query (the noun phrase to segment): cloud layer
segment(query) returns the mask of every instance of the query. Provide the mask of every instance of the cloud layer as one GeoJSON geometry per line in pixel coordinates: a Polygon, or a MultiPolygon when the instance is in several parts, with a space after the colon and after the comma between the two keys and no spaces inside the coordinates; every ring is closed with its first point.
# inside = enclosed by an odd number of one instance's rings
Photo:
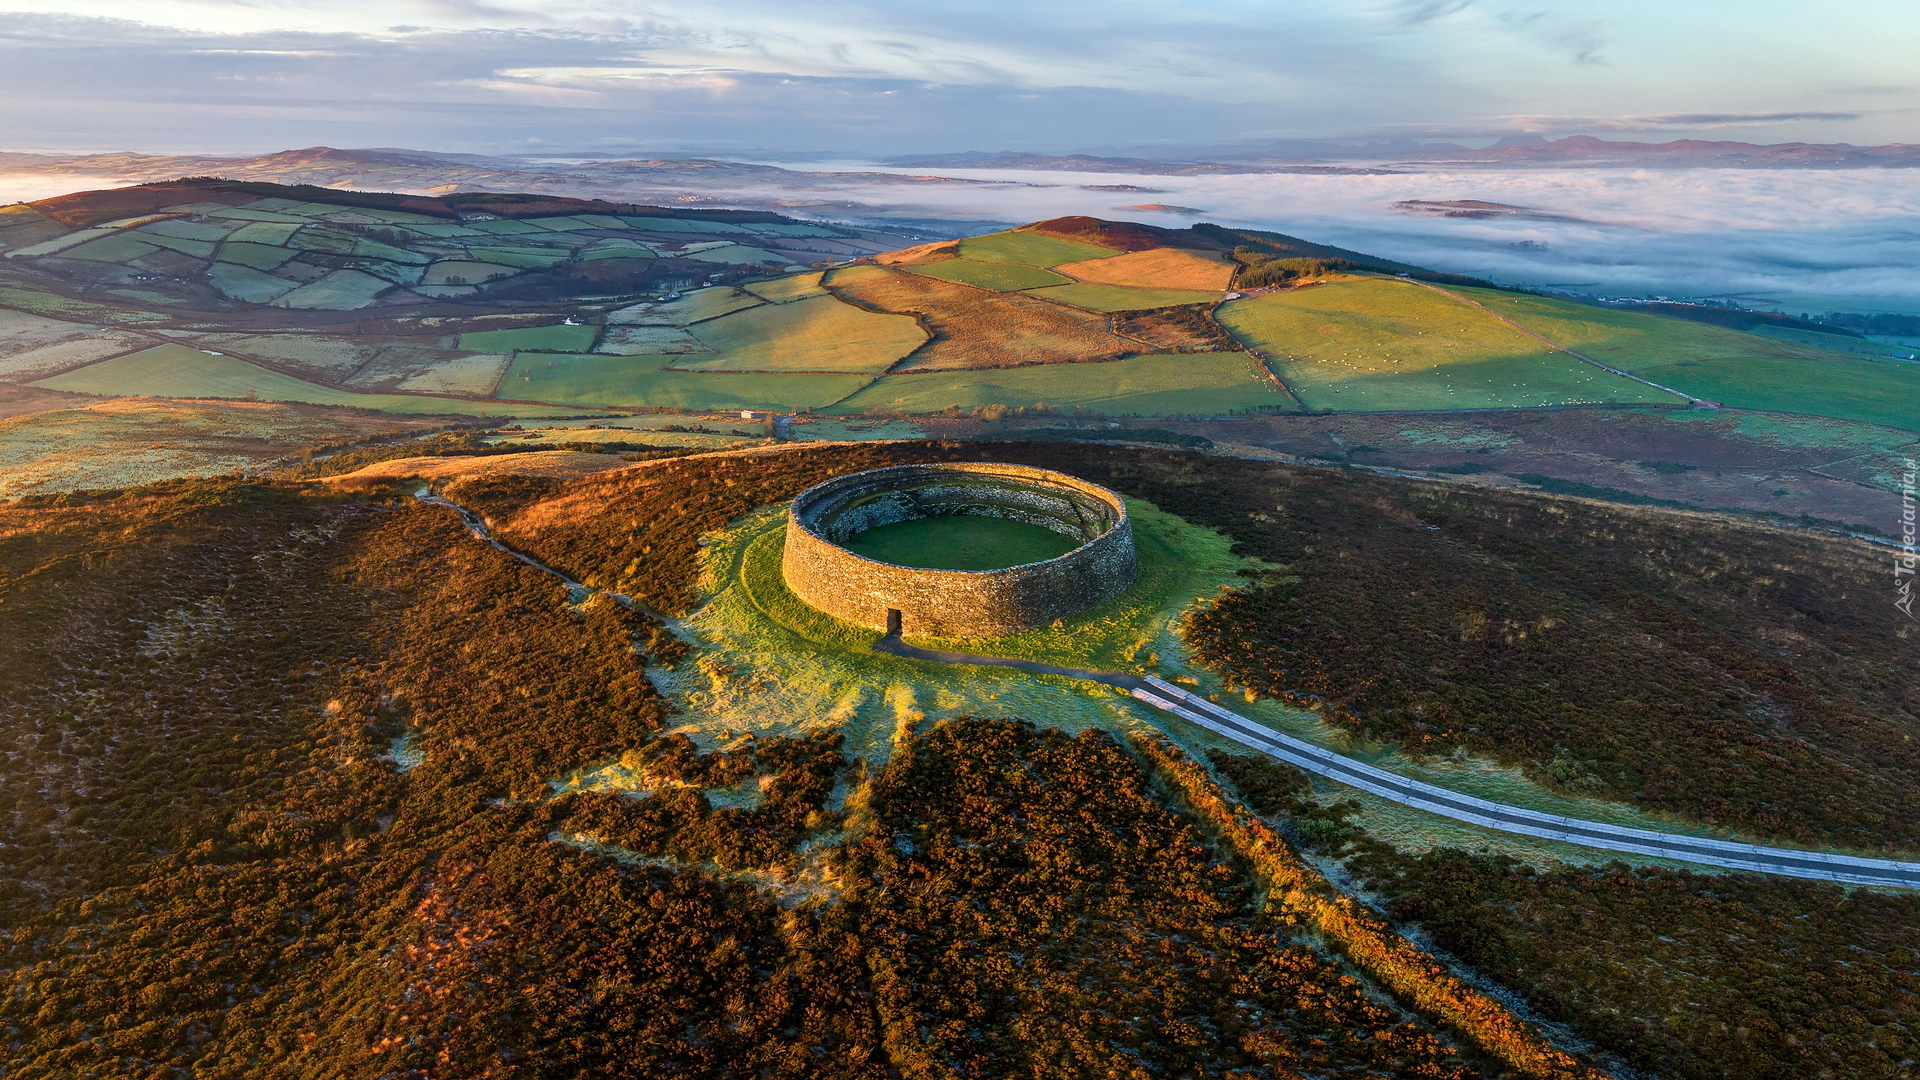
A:
{"type": "Polygon", "coordinates": [[[1438,171],[1367,175],[1240,175],[1183,177],[1072,173],[961,171],[954,175],[1011,182],[992,186],[931,186],[902,191],[849,186],[846,199],[944,218],[977,221],[980,228],[1079,213],[1183,226],[1201,216],[1123,210],[1148,201],[1203,210],[1206,221],[1265,228],[1437,269],[1531,286],[1558,286],[1593,295],[1723,297],[1781,304],[1795,311],[1862,310],[1920,312],[1920,171],[1623,170],[1438,171]],[[1545,217],[1437,218],[1402,213],[1393,204],[1409,199],[1490,201],[1535,209],[1545,217]],[[1088,191],[1086,185],[1134,184],[1147,193],[1088,191]]]}
{"type": "Polygon", "coordinates": [[[1910,62],[1920,36],[1906,0],[1860,0],[1819,14],[1775,0],[1681,4],[1600,0],[1576,8],[1527,0],[1363,0],[1334,6],[1242,0],[1176,5],[1135,0],[1060,0],[1056,3],[739,0],[721,6],[680,0],[144,0],[0,0],[0,95],[13,148],[255,151],[317,143],[496,151],[529,146],[724,147],[900,153],[966,149],[1044,149],[1398,133],[1487,139],[1511,132],[1615,131],[1862,142],[1920,140],[1920,85],[1910,62]]]}

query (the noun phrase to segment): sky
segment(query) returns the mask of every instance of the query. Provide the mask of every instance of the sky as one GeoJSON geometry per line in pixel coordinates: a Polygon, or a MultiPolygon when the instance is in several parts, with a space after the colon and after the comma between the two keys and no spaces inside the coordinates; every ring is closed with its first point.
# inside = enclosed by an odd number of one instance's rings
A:
{"type": "Polygon", "coordinates": [[[1155,0],[908,0],[661,2],[582,0],[0,0],[0,150],[250,153],[321,144],[480,152],[627,153],[635,150],[886,155],[966,150],[1158,152],[1293,139],[1453,141],[1474,146],[1516,134],[1874,143],[1920,142],[1920,5],[1911,0],[1854,0],[1826,6],[1780,0],[1315,0],[1155,0]]]}

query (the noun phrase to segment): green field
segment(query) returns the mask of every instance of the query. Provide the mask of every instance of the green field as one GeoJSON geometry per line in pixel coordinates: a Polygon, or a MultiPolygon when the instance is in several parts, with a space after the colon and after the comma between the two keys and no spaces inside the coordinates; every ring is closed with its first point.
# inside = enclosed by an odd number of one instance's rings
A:
{"type": "Polygon", "coordinates": [[[39,289],[20,287],[14,284],[0,284],[0,306],[51,318],[70,321],[79,320],[110,325],[134,325],[165,321],[170,317],[158,313],[92,303],[39,289]]]}
{"type": "Polygon", "coordinates": [[[156,251],[156,246],[139,239],[129,231],[120,231],[65,250],[62,254],[64,258],[111,263],[125,263],[156,251]]]}
{"type": "Polygon", "coordinates": [[[458,285],[482,283],[509,276],[517,272],[512,266],[491,261],[447,259],[435,262],[427,267],[420,281],[430,285],[458,285]]]}
{"type": "Polygon", "coordinates": [[[1555,342],[1651,380],[1729,407],[1806,414],[1881,424],[1913,430],[1920,429],[1920,362],[1848,354],[1702,323],[1490,290],[1464,288],[1455,290],[1555,342]]]}
{"type": "Polygon", "coordinates": [[[510,352],[518,350],[537,350],[545,352],[584,352],[591,349],[598,334],[598,328],[590,324],[564,324],[467,333],[459,336],[459,349],[479,352],[510,352]]]}
{"type": "Polygon", "coordinates": [[[468,255],[474,261],[518,268],[547,268],[566,261],[570,254],[566,250],[514,248],[475,247],[469,247],[468,255]]]}
{"type": "Polygon", "coordinates": [[[270,271],[293,258],[296,252],[287,248],[262,244],[228,241],[220,247],[218,257],[220,261],[244,266],[263,271],[270,271]]]}
{"type": "Polygon", "coordinates": [[[283,246],[303,226],[298,224],[284,223],[254,222],[244,225],[226,237],[228,243],[248,243],[269,246],[283,246]]]}
{"type": "Polygon", "coordinates": [[[617,258],[637,258],[650,259],[656,257],[653,250],[637,241],[625,238],[603,239],[579,253],[578,257],[585,261],[596,261],[617,258]]]}
{"type": "Polygon", "coordinates": [[[499,394],[506,398],[582,405],[674,408],[696,410],[762,409],[788,411],[825,407],[869,382],[867,376],[746,373],[709,373],[665,370],[669,364],[684,356],[634,356],[520,353],[504,378],[499,394]]]}
{"type": "Polygon", "coordinates": [[[465,232],[471,233],[475,232],[497,236],[517,236],[528,237],[547,234],[550,230],[540,227],[532,222],[516,220],[486,220],[463,223],[462,227],[465,232]]]}
{"type": "Polygon", "coordinates": [[[224,398],[350,406],[394,413],[547,416],[576,413],[581,410],[533,406],[505,406],[484,401],[406,395],[354,393],[316,385],[227,356],[216,356],[178,344],[165,344],[142,352],[107,360],[31,384],[45,388],[118,397],[224,398]]]}
{"type": "Polygon", "coordinates": [[[208,222],[198,222],[182,219],[167,219],[154,222],[142,227],[141,232],[145,237],[167,236],[206,242],[213,242],[227,238],[234,230],[232,223],[208,222]]]}
{"type": "Polygon", "coordinates": [[[142,238],[145,242],[198,259],[205,260],[211,259],[216,249],[216,244],[211,241],[178,237],[143,230],[142,238]]]}
{"type": "Polygon", "coordinates": [[[379,294],[393,287],[394,283],[354,270],[338,270],[317,281],[299,287],[273,301],[273,305],[291,308],[349,310],[370,305],[379,294]]]}
{"type": "Polygon", "coordinates": [[[779,265],[790,264],[792,260],[761,248],[737,244],[686,253],[682,257],[707,262],[729,264],[748,264],[779,265]]]}
{"type": "Polygon", "coordinates": [[[686,326],[764,303],[759,296],[728,287],[710,287],[691,291],[679,299],[665,302],[636,304],[613,312],[608,319],[610,324],[686,326]]]}
{"type": "Polygon", "coordinates": [[[784,303],[824,294],[821,282],[822,272],[799,273],[795,272],[775,280],[749,283],[741,287],[763,299],[776,303],[784,303]]]}
{"type": "Polygon", "coordinates": [[[996,569],[1052,559],[1076,548],[1080,541],[1031,523],[1003,518],[961,514],[895,522],[860,533],[841,544],[847,549],[869,559],[914,568],[974,571],[996,569]]]}
{"type": "MultiPolygon", "coordinates": [[[[311,218],[289,215],[258,208],[259,204],[269,202],[270,200],[259,200],[251,207],[224,207],[208,211],[206,216],[245,222],[287,223],[297,225],[311,224],[311,218]]],[[[289,205],[306,205],[279,200],[272,200],[278,202],[285,202],[289,205]]]]}
{"type": "Polygon", "coordinates": [[[295,283],[243,265],[219,261],[210,268],[208,282],[224,295],[250,303],[263,304],[291,290],[295,283]]]}
{"type": "Polygon", "coordinates": [[[751,235],[751,230],[732,223],[663,217],[622,216],[620,220],[633,228],[645,231],[669,233],[697,233],[713,235],[725,235],[732,234],[751,235]]]}
{"type": "Polygon", "coordinates": [[[1041,365],[1026,367],[886,376],[834,408],[835,413],[856,413],[874,408],[931,414],[950,407],[971,408],[988,405],[1086,407],[1111,415],[1217,415],[1249,411],[1294,410],[1293,401],[1241,353],[1138,356],[1111,362],[1041,365]]]}
{"type": "Polygon", "coordinates": [[[1072,241],[1033,232],[1006,231],[960,240],[958,248],[961,258],[982,262],[1020,263],[1038,267],[1047,267],[1071,262],[1108,257],[1118,253],[1107,248],[1072,241]]]}
{"type": "Polygon", "coordinates": [[[1214,302],[1220,299],[1221,293],[1176,289],[1151,289],[1088,283],[1074,283],[1052,287],[1031,289],[1030,294],[1105,313],[1214,302]]]}
{"type": "Polygon", "coordinates": [[[1338,411],[1459,410],[1610,402],[1680,404],[1679,398],[1603,370],[1545,346],[1471,306],[1416,285],[1384,279],[1351,279],[1226,303],[1217,311],[1218,320],[1237,338],[1258,352],[1309,408],[1338,411]]]}
{"type": "Polygon", "coordinates": [[[1041,268],[1014,262],[982,262],[961,258],[907,267],[913,273],[996,291],[1013,291],[1071,284],[1071,279],[1041,268]]]}
{"type": "Polygon", "coordinates": [[[766,304],[691,326],[690,333],[714,353],[682,355],[676,368],[705,371],[788,371],[880,373],[924,342],[927,336],[912,316],[872,313],[825,295],[783,304],[766,304]]]}

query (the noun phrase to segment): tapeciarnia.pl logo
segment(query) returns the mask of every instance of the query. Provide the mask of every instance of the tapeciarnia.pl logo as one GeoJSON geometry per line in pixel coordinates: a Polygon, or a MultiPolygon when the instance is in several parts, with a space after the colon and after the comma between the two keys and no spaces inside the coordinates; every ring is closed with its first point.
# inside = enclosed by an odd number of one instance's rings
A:
{"type": "Polygon", "coordinates": [[[1895,606],[1910,618],[1914,618],[1914,583],[1917,559],[1916,538],[1916,472],[1920,471],[1914,459],[1908,458],[1904,460],[1905,469],[1901,477],[1902,510],[1901,525],[1901,553],[1895,559],[1894,575],[1896,588],[1895,606]]]}

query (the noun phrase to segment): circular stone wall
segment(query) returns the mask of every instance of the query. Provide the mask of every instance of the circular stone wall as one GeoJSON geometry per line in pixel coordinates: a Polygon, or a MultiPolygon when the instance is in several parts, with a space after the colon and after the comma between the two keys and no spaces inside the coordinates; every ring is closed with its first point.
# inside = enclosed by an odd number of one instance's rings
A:
{"type": "Polygon", "coordinates": [[[792,503],[784,545],[783,571],[788,587],[806,603],[848,622],[872,628],[936,637],[996,637],[1014,634],[1089,610],[1125,592],[1137,574],[1134,541],[1124,502],[1111,491],[1058,472],[1011,464],[932,464],[889,467],[840,476],[802,492],[792,503]],[[1049,560],[990,570],[919,569],[871,560],[840,546],[861,532],[899,522],[952,515],[999,517],[1031,523],[1081,541],[1077,548],[1049,560]]]}

